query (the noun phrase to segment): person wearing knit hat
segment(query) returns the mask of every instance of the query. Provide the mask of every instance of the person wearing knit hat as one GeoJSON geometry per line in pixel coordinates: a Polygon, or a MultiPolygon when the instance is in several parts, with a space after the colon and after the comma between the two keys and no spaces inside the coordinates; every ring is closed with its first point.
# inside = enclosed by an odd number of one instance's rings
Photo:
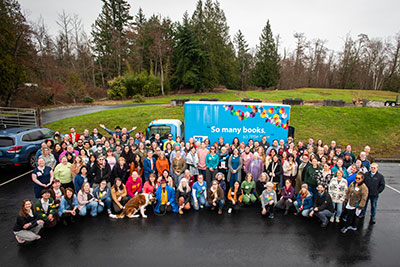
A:
{"type": "Polygon", "coordinates": [[[178,199],[179,213],[179,214],[183,214],[183,210],[190,210],[191,189],[189,185],[188,186],[188,181],[186,178],[182,178],[177,189],[176,196],[177,201],[178,199]]]}

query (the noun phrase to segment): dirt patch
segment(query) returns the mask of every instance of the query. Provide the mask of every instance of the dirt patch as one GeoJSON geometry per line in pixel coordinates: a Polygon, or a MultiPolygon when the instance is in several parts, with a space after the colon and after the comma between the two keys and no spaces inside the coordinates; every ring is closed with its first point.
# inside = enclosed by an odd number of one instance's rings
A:
{"type": "Polygon", "coordinates": [[[329,96],[333,94],[330,93],[320,92],[319,94],[323,96],[329,96]]]}

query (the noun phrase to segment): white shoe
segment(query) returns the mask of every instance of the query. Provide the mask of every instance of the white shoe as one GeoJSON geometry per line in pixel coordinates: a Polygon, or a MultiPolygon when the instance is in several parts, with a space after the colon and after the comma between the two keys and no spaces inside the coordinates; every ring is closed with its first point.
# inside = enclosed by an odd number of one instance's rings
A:
{"type": "Polygon", "coordinates": [[[352,227],[351,225],[348,229],[350,230],[357,231],[357,227],[352,227]]]}
{"type": "Polygon", "coordinates": [[[231,214],[232,212],[232,208],[229,208],[228,210],[228,214],[231,214]]]}
{"type": "Polygon", "coordinates": [[[200,208],[203,209],[205,207],[202,205],[200,205],[200,208]]]}
{"type": "Polygon", "coordinates": [[[333,215],[330,219],[330,222],[333,223],[335,218],[334,217],[333,215]]]}
{"type": "Polygon", "coordinates": [[[336,223],[340,223],[340,217],[336,217],[336,221],[335,219],[336,223]]]}

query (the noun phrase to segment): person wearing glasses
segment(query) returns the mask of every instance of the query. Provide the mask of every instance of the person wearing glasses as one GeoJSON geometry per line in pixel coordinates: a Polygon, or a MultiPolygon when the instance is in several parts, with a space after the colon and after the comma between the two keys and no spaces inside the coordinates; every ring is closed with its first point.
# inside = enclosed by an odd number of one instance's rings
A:
{"type": "Polygon", "coordinates": [[[342,233],[346,233],[349,229],[350,230],[356,231],[357,229],[358,220],[359,216],[365,208],[368,196],[368,188],[364,182],[364,177],[363,173],[359,172],[355,178],[355,182],[352,182],[348,188],[346,195],[345,203],[347,203],[346,207],[347,213],[347,220],[344,227],[341,230],[342,233]]]}
{"type": "Polygon", "coordinates": [[[107,162],[105,162],[104,155],[103,157],[102,155],[97,158],[97,162],[95,163],[90,171],[90,173],[92,177],[90,177],[93,182],[93,187],[95,188],[99,185],[102,180],[110,181],[111,172],[111,168],[107,162]]]}
{"type": "Polygon", "coordinates": [[[166,147],[168,143],[172,145],[172,146],[176,143],[173,139],[173,135],[171,134],[168,135],[168,140],[164,142],[163,151],[164,149],[164,151],[168,148],[166,147]]]}
{"type": "Polygon", "coordinates": [[[218,214],[221,215],[224,207],[225,201],[223,189],[219,186],[217,181],[215,179],[213,182],[212,180],[212,185],[208,191],[207,196],[207,201],[206,206],[211,208],[211,210],[215,210],[216,207],[218,210],[218,214]]]}
{"type": "Polygon", "coordinates": [[[369,200],[371,203],[371,211],[370,224],[374,224],[376,223],[375,219],[376,215],[377,204],[378,202],[379,194],[383,192],[385,188],[385,180],[384,176],[380,173],[378,171],[378,164],[373,162],[370,166],[370,171],[365,174],[365,178],[364,181],[366,185],[368,188],[368,198],[362,213],[361,218],[364,218],[367,208],[369,200]]]}

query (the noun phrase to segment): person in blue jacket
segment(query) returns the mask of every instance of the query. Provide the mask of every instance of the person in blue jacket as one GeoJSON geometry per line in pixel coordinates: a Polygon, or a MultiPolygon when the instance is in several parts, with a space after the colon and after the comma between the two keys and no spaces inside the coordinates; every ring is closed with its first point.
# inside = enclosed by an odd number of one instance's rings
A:
{"type": "Polygon", "coordinates": [[[64,225],[66,226],[70,223],[74,223],[77,215],[79,211],[78,212],[78,207],[77,198],[72,188],[67,188],[65,191],[65,195],[61,197],[60,205],[58,209],[58,213],[60,218],[61,218],[64,225]]]}
{"type": "Polygon", "coordinates": [[[151,150],[147,152],[147,157],[143,160],[144,170],[143,176],[144,176],[145,181],[147,181],[150,174],[154,173],[156,176],[156,161],[154,157],[153,158],[153,153],[151,150]]]}
{"type": "Polygon", "coordinates": [[[160,180],[160,185],[157,189],[155,194],[156,196],[157,203],[154,210],[157,213],[161,213],[163,214],[167,212],[173,212],[178,213],[179,209],[175,199],[176,195],[175,191],[172,187],[168,185],[165,179],[160,180]]]}
{"type": "Polygon", "coordinates": [[[302,216],[307,217],[308,217],[310,212],[312,211],[313,203],[313,196],[308,190],[308,186],[307,184],[303,184],[300,191],[297,196],[297,200],[293,203],[295,208],[296,208],[297,213],[296,211],[295,215],[301,213],[302,216]]]}
{"type": "Polygon", "coordinates": [[[215,146],[211,146],[209,154],[206,155],[205,162],[207,167],[206,172],[206,179],[207,189],[209,189],[211,185],[212,180],[214,179],[218,171],[219,157],[217,153],[216,152],[216,148],[215,146]]]}
{"type": "Polygon", "coordinates": [[[81,189],[84,182],[88,182],[89,181],[88,176],[88,169],[86,166],[82,166],[79,171],[79,172],[75,177],[73,183],[74,181],[74,184],[76,192],[77,192],[81,189]]]}

